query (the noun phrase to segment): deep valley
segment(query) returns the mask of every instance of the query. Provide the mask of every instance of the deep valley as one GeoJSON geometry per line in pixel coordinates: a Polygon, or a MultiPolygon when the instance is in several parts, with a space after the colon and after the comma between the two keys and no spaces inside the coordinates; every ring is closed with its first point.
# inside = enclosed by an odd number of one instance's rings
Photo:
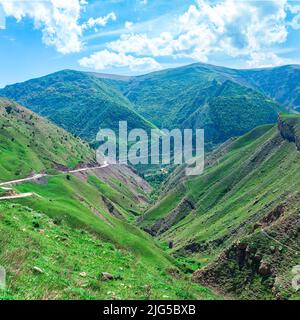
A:
{"type": "Polygon", "coordinates": [[[298,65],[253,70],[238,70],[203,64],[195,64],[184,67],[165,70],[135,77],[122,77],[68,70],[61,71],[44,77],[8,86],[0,90],[0,266],[5,266],[7,277],[7,288],[0,291],[0,299],[221,299],[300,300],[300,293],[292,286],[296,267],[300,265],[300,143],[299,89],[300,70],[298,65]],[[144,167],[119,164],[97,164],[95,139],[100,126],[117,131],[119,121],[128,121],[129,129],[141,128],[148,132],[156,128],[203,128],[205,132],[205,170],[199,176],[185,176],[185,165],[157,166],[144,167]],[[282,83],[273,80],[283,78],[282,83]]]}

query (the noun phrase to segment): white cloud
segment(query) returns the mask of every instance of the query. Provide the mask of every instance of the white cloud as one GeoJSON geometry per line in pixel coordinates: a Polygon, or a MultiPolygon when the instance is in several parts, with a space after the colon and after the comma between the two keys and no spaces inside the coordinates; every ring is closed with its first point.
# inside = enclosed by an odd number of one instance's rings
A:
{"type": "Polygon", "coordinates": [[[281,65],[283,64],[284,60],[274,53],[270,52],[254,52],[250,54],[250,58],[247,63],[250,68],[260,67],[261,68],[271,67],[281,65]]]}
{"type": "Polygon", "coordinates": [[[43,42],[47,45],[51,45],[55,46],[58,52],[65,54],[73,52],[79,52],[82,47],[81,37],[82,33],[82,29],[78,22],[82,8],[86,3],[85,1],[75,0],[70,0],[66,1],[56,0],[32,1],[0,0],[0,5],[2,5],[5,15],[13,17],[19,21],[26,17],[32,18],[35,28],[41,29],[43,42]]]}
{"type": "Polygon", "coordinates": [[[288,33],[286,22],[286,10],[287,0],[273,0],[260,2],[248,0],[243,1],[225,0],[214,5],[204,0],[198,0],[196,6],[190,6],[189,10],[183,15],[180,18],[182,29],[178,39],[186,38],[186,44],[191,50],[190,56],[194,58],[198,56],[203,60],[213,53],[222,53],[232,57],[244,57],[248,62],[249,66],[256,67],[266,65],[266,61],[273,64],[279,64],[283,61],[275,54],[265,53],[263,52],[273,45],[282,43],[286,41],[288,33]],[[193,31],[198,28],[198,35],[193,31]]]}
{"type": "MultiPolygon", "coordinates": [[[[247,62],[249,66],[257,67],[261,66],[281,64],[283,61],[273,49],[287,40],[289,28],[300,29],[300,5],[292,5],[286,0],[277,0],[259,1],[245,0],[241,1],[229,0],[212,1],[208,0],[195,0],[195,4],[190,6],[184,13],[172,20],[169,16],[163,19],[153,20],[151,24],[146,22],[134,23],[126,21],[122,30],[123,34],[115,41],[105,44],[107,50],[100,51],[80,60],[80,63],[101,69],[113,66],[113,60],[117,66],[126,66],[131,69],[159,69],[160,65],[156,60],[161,57],[188,58],[197,61],[207,62],[212,54],[221,54],[231,57],[240,58],[247,62]],[[100,57],[105,60],[99,62],[100,57]]],[[[19,21],[26,17],[33,20],[35,28],[41,30],[43,43],[56,47],[57,51],[64,54],[81,51],[83,47],[83,33],[92,29],[97,30],[97,27],[104,27],[111,21],[116,21],[116,15],[113,11],[104,16],[88,19],[85,23],[80,23],[81,14],[87,4],[85,0],[43,0],[38,1],[24,0],[0,0],[5,15],[13,17],[19,21]]],[[[88,36],[103,36],[103,32],[90,35],[91,31],[88,36]]],[[[147,4],[146,0],[139,2],[147,4]]]]}
{"type": "Polygon", "coordinates": [[[99,17],[95,19],[94,18],[90,18],[82,27],[83,27],[83,29],[96,27],[99,26],[103,27],[107,25],[107,24],[110,20],[115,21],[116,21],[117,18],[115,13],[114,12],[110,12],[110,13],[103,17],[99,17]]]}
{"type": "Polygon", "coordinates": [[[288,8],[292,14],[296,14],[293,18],[291,22],[290,21],[290,25],[293,29],[298,30],[300,29],[300,5],[293,5],[289,4],[288,8]]]}
{"type": "Polygon", "coordinates": [[[126,21],[124,27],[125,25],[125,29],[131,30],[134,24],[132,23],[134,22],[126,21]]]}
{"type": "MultiPolygon", "coordinates": [[[[169,56],[175,58],[189,58],[199,61],[206,62],[211,54],[216,53],[223,54],[233,57],[240,57],[246,60],[250,66],[260,67],[268,62],[274,64],[279,64],[283,62],[275,53],[270,54],[269,49],[286,41],[288,34],[287,14],[288,6],[287,0],[252,1],[248,0],[243,1],[227,0],[217,2],[211,2],[207,0],[196,0],[195,5],[191,5],[185,13],[178,17],[176,26],[162,32],[155,36],[151,36],[148,32],[141,33],[125,31],[118,40],[108,43],[107,48],[118,54],[129,54],[139,57],[147,56],[158,57],[169,56]]],[[[298,26],[298,20],[294,20],[294,27],[298,26]]]]}
{"type": "Polygon", "coordinates": [[[2,6],[0,4],[0,30],[4,30],[5,28],[6,21],[4,20],[6,19],[5,16],[2,6]]]}
{"type": "Polygon", "coordinates": [[[82,35],[87,29],[106,26],[109,21],[114,21],[117,19],[116,14],[112,12],[102,17],[94,18],[90,18],[86,23],[80,24],[79,21],[81,14],[88,2],[84,0],[41,0],[37,1],[27,0],[0,0],[0,8],[4,13],[4,15],[14,17],[18,22],[27,17],[33,20],[35,28],[42,30],[42,40],[47,45],[55,46],[57,51],[64,54],[80,52],[83,47],[82,35]]]}
{"type": "Polygon", "coordinates": [[[170,32],[162,32],[159,37],[150,38],[145,34],[125,34],[121,35],[120,39],[116,41],[110,43],[106,46],[110,49],[122,53],[134,53],[140,55],[150,55],[155,57],[158,56],[167,56],[172,54],[173,52],[172,46],[169,45],[169,42],[173,41],[173,38],[170,32]]]}
{"type": "Polygon", "coordinates": [[[88,57],[85,57],[79,60],[79,64],[84,67],[90,68],[96,70],[104,70],[111,67],[126,67],[133,71],[150,71],[157,70],[161,68],[160,64],[151,57],[147,57],[137,58],[131,55],[127,55],[123,53],[117,53],[106,50],[103,50],[98,52],[94,53],[88,57]]]}

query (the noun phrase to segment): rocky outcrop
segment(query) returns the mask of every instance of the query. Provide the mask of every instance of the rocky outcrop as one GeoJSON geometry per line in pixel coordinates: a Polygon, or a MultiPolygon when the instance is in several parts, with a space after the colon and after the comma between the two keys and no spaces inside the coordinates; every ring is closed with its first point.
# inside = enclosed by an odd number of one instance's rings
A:
{"type": "Polygon", "coordinates": [[[224,236],[210,241],[206,241],[198,243],[199,242],[193,242],[189,243],[183,247],[180,251],[183,255],[197,253],[202,253],[206,252],[207,253],[217,248],[225,242],[230,236],[230,234],[228,234],[224,236]]]}
{"type": "Polygon", "coordinates": [[[283,203],[284,204],[280,204],[277,206],[270,212],[264,217],[261,219],[260,224],[264,226],[268,226],[280,218],[285,212],[287,208],[287,204],[283,203]]]}
{"type": "Polygon", "coordinates": [[[260,275],[264,276],[268,276],[272,274],[271,268],[270,264],[264,261],[262,261],[259,267],[258,272],[260,275]]]}
{"type": "Polygon", "coordinates": [[[292,268],[296,265],[300,263],[298,254],[300,231],[299,225],[300,219],[300,213],[299,209],[294,210],[292,205],[289,209],[291,211],[287,213],[287,206],[283,205],[279,205],[263,219],[266,229],[257,231],[241,240],[236,242],[223,251],[218,258],[205,267],[194,272],[193,276],[193,280],[206,286],[214,288],[220,292],[238,297],[256,299],[289,299],[294,292],[291,286],[292,279],[290,275],[292,268]]]}
{"type": "Polygon", "coordinates": [[[195,205],[194,204],[190,199],[186,198],[184,198],[176,208],[169,214],[165,217],[161,219],[157,220],[153,226],[144,230],[154,236],[158,235],[163,233],[169,229],[175,224],[186,217],[189,213],[195,209],[195,205]]]}
{"type": "Polygon", "coordinates": [[[298,151],[300,151],[300,117],[296,117],[290,116],[291,117],[286,116],[286,117],[280,115],[278,119],[278,126],[281,136],[286,140],[290,142],[294,142],[296,145],[298,151]]]}
{"type": "Polygon", "coordinates": [[[124,219],[124,218],[121,213],[117,210],[111,201],[107,198],[103,196],[102,199],[102,200],[106,207],[109,213],[113,216],[119,219],[124,219]]]}
{"type": "Polygon", "coordinates": [[[107,272],[102,272],[101,275],[101,279],[102,281],[106,281],[113,280],[114,279],[113,275],[107,272]]]}

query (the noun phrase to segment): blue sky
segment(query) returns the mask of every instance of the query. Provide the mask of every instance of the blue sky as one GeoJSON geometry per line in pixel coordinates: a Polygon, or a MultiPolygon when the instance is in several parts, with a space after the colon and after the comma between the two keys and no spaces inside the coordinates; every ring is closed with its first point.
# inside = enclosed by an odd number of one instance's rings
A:
{"type": "Polygon", "coordinates": [[[124,74],[141,74],[165,68],[178,66],[196,62],[201,62],[239,68],[267,67],[300,62],[300,1],[276,0],[261,1],[239,0],[101,0],[42,0],[36,1],[0,0],[0,87],[17,82],[40,76],[63,69],[72,69],[124,74]]]}

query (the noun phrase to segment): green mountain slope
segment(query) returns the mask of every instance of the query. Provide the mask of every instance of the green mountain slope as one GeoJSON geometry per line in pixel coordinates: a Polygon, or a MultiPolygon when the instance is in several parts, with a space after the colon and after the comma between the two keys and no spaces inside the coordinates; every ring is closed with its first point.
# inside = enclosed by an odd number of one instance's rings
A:
{"type": "Polygon", "coordinates": [[[167,275],[163,275],[157,270],[140,262],[136,263],[135,255],[101,239],[93,233],[74,228],[64,223],[58,223],[43,213],[36,212],[21,205],[14,204],[14,208],[9,204],[0,204],[0,239],[1,245],[0,264],[6,266],[8,277],[7,281],[8,289],[0,292],[1,299],[117,299],[124,298],[139,299],[171,297],[177,298],[176,291],[183,295],[186,293],[184,283],[167,275]],[[117,279],[110,281],[101,281],[101,272],[110,272],[117,279]],[[39,268],[42,274],[34,269],[39,268]],[[19,216],[17,221],[15,215],[19,216]],[[11,240],[7,241],[8,236],[11,240]]]}
{"type": "Polygon", "coordinates": [[[1,124],[0,137],[1,141],[0,172],[2,181],[23,177],[32,172],[48,171],[48,175],[39,178],[32,182],[13,183],[0,188],[0,265],[4,267],[7,273],[7,288],[0,291],[0,299],[110,299],[114,298],[133,299],[166,298],[189,299],[195,298],[206,299],[217,298],[209,290],[195,284],[190,285],[190,277],[182,274],[175,260],[165,253],[149,235],[129,223],[139,214],[147,202],[147,193],[151,188],[128,168],[111,166],[103,168],[73,173],[65,172],[67,168],[93,161],[93,153],[86,144],[33,113],[11,101],[1,100],[0,120],[1,124]],[[103,281],[101,272],[108,272],[114,276],[113,280],[103,281]],[[22,199],[17,197],[21,195],[28,195],[22,199]],[[8,196],[12,198],[2,199],[8,196]]]}
{"type": "Polygon", "coordinates": [[[280,111],[280,107],[257,92],[229,81],[225,81],[222,85],[217,86],[218,93],[207,99],[207,102],[199,109],[190,115],[186,114],[184,118],[180,120],[183,128],[203,128],[205,131],[205,139],[206,143],[217,144],[223,142],[232,137],[240,136],[257,126],[270,123],[274,123],[278,113],[280,111]]]}
{"type": "Polygon", "coordinates": [[[298,98],[299,67],[295,66],[288,66],[279,68],[251,70],[238,70],[198,63],[188,66],[160,71],[137,77],[126,77],[92,73],[87,73],[67,70],[55,73],[48,76],[9,86],[0,91],[0,95],[16,100],[36,112],[48,117],[61,127],[89,141],[93,141],[100,127],[118,129],[118,120],[128,120],[129,129],[138,128],[149,130],[154,124],[159,127],[168,128],[204,128],[206,132],[206,138],[207,148],[225,141],[230,137],[243,134],[261,124],[275,123],[278,111],[283,111],[287,108],[297,108],[298,98]]]}
{"type": "Polygon", "coordinates": [[[250,86],[262,92],[268,96],[273,98],[281,104],[295,110],[300,111],[300,65],[289,65],[280,67],[266,69],[250,70],[245,70],[238,73],[241,81],[245,81],[249,87],[250,86]]]}
{"type": "Polygon", "coordinates": [[[278,111],[283,108],[262,94],[256,87],[250,86],[246,80],[238,75],[239,71],[231,69],[202,64],[194,64],[188,66],[156,72],[122,81],[104,80],[110,84],[114,84],[132,102],[139,113],[159,127],[172,128],[204,128],[206,133],[206,142],[216,144],[224,141],[229,137],[243,134],[259,125],[276,122],[278,111]]]}
{"type": "Polygon", "coordinates": [[[137,128],[148,130],[154,126],[137,114],[133,109],[129,100],[113,87],[91,74],[76,71],[66,70],[40,78],[31,80],[6,87],[0,91],[0,96],[4,96],[13,99],[26,107],[39,114],[47,117],[61,127],[76,135],[89,141],[94,141],[99,128],[110,128],[116,130],[120,121],[128,121],[128,129],[137,128]]]}
{"type": "Polygon", "coordinates": [[[300,189],[299,180],[300,164],[299,131],[300,117],[282,115],[279,124],[280,131],[276,126],[261,126],[240,138],[229,142],[219,150],[208,156],[206,169],[203,175],[187,179],[182,173],[182,169],[178,169],[166,184],[165,193],[158,204],[149,210],[140,221],[141,226],[150,232],[159,236],[161,240],[174,242],[171,251],[175,256],[191,257],[206,267],[197,271],[194,277],[196,281],[208,284],[235,296],[260,299],[273,298],[299,298],[291,284],[293,266],[300,265],[299,254],[299,231],[300,189]]]}
{"type": "Polygon", "coordinates": [[[81,164],[85,164],[94,162],[94,152],[88,147],[87,143],[75,138],[70,134],[64,130],[53,125],[49,121],[38,116],[32,112],[11,101],[4,99],[0,99],[0,182],[3,181],[24,178],[34,172],[38,173],[52,169],[56,169],[62,167],[74,168],[81,164]]]}
{"type": "MultiPolygon", "coordinates": [[[[12,180],[16,180],[29,177],[35,174],[46,173],[53,175],[79,167],[99,166],[95,160],[95,151],[89,148],[88,144],[70,134],[41,117],[25,108],[10,100],[0,98],[0,183],[12,180]]],[[[108,166],[110,167],[93,170],[93,176],[90,176],[90,171],[75,173],[82,180],[87,180],[94,184],[107,198],[107,206],[111,208],[111,202],[116,204],[125,210],[126,214],[120,214],[124,218],[133,220],[148,202],[148,197],[147,193],[151,191],[149,185],[129,168],[125,166],[108,166]]]]}

